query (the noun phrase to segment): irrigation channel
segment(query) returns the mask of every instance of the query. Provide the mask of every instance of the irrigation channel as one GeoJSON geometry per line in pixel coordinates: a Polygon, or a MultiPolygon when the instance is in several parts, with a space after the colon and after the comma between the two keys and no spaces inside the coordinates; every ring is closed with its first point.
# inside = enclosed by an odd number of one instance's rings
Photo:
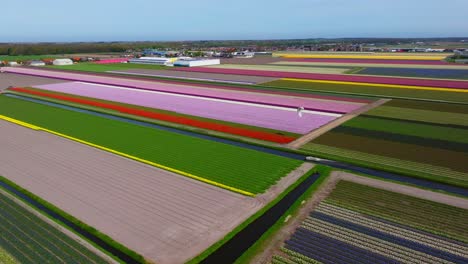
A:
{"type": "MultiPolygon", "coordinates": [[[[202,263],[232,263],[257,241],[289,208],[318,178],[319,174],[311,174],[276,204],[202,261],[202,263]]],[[[235,141],[168,127],[158,125],[135,120],[69,106],[17,95],[9,94],[5,94],[7,96],[70,110],[94,115],[153,128],[215,141],[223,143],[256,150],[272,154],[300,160],[304,160],[306,156],[299,154],[235,141]]],[[[120,259],[126,263],[139,263],[126,254],[108,244],[104,241],[41,204],[14,187],[4,182],[0,181],[0,186],[15,194],[39,210],[67,226],[84,237],[98,245],[102,248],[120,259]]],[[[344,163],[328,160],[318,160],[313,162],[330,166],[336,168],[344,169],[388,179],[410,183],[429,188],[438,189],[468,197],[468,190],[448,185],[402,176],[380,171],[368,169],[344,163]]]]}

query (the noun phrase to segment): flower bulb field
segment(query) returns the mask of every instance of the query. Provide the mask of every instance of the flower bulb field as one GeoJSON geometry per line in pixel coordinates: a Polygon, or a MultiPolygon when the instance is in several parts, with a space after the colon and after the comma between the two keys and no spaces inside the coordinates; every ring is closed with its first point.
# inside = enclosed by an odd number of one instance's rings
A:
{"type": "Polygon", "coordinates": [[[188,58],[145,58],[155,65],[131,63],[148,51],[143,49],[138,55],[107,54],[96,61],[81,62],[77,55],[69,65],[29,66],[25,63],[0,67],[0,233],[0,263],[122,263],[140,264],[251,263],[296,264],[375,263],[468,263],[468,201],[468,66],[455,62],[454,55],[443,52],[295,52],[289,50],[268,54],[214,58],[212,66],[179,67],[174,61],[188,58]]]}

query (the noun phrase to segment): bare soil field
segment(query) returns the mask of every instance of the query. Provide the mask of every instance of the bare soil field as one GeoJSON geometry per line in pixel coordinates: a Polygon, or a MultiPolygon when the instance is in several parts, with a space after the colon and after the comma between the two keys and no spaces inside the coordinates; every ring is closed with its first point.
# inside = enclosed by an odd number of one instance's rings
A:
{"type": "Polygon", "coordinates": [[[38,85],[50,84],[63,82],[63,80],[61,80],[50,78],[39,77],[23,75],[8,73],[0,73],[0,91],[5,89],[9,87],[10,86],[16,86],[20,87],[38,85]]]}
{"type": "Polygon", "coordinates": [[[113,73],[118,73],[122,72],[127,73],[132,73],[136,75],[150,76],[176,78],[182,78],[198,80],[210,80],[222,82],[229,82],[250,83],[254,84],[268,82],[272,81],[277,80],[277,78],[254,76],[244,76],[236,75],[220,74],[189,72],[162,70],[135,69],[129,69],[120,71],[113,73]]]}
{"type": "Polygon", "coordinates": [[[46,133],[32,130],[4,121],[0,121],[0,174],[28,190],[146,257],[159,263],[181,263],[193,257],[220,239],[264,205],[259,200],[247,197],[162,170],[46,133]]]}

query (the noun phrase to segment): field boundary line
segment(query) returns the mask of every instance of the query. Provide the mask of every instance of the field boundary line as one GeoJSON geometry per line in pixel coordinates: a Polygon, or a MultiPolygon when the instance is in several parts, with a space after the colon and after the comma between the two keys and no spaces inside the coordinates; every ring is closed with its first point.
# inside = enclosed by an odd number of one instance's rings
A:
{"type": "Polygon", "coordinates": [[[340,84],[355,85],[370,86],[374,86],[388,88],[410,89],[419,90],[443,91],[454,92],[468,93],[467,89],[445,88],[430,87],[422,86],[397,85],[391,84],[368,83],[358,82],[337,81],[321,80],[302,79],[292,78],[281,78],[280,80],[284,81],[305,82],[317,83],[340,84]]]}
{"type": "Polygon", "coordinates": [[[298,149],[312,140],[333,129],[339,126],[345,122],[353,118],[358,116],[363,113],[382,105],[391,100],[392,99],[381,99],[366,105],[351,112],[346,114],[319,128],[314,130],[303,136],[287,144],[286,147],[293,149],[298,149]]]}
{"type": "Polygon", "coordinates": [[[153,162],[140,158],[115,150],[102,146],[89,142],[70,136],[51,130],[33,125],[16,119],[11,118],[6,116],[0,115],[0,119],[25,127],[35,130],[39,131],[43,131],[52,134],[80,143],[99,149],[121,156],[127,158],[140,162],[168,171],[190,178],[212,185],[228,190],[251,197],[256,196],[253,193],[210,180],[176,169],[160,164],[153,162]]]}

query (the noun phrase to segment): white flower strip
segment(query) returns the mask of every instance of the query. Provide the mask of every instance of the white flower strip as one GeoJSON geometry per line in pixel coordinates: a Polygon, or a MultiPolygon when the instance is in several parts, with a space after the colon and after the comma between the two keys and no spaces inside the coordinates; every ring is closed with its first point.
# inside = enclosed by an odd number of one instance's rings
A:
{"type": "Polygon", "coordinates": [[[381,222],[362,216],[362,214],[346,209],[324,203],[321,203],[316,211],[363,226],[402,238],[411,241],[426,245],[438,249],[463,257],[468,257],[468,248],[461,245],[449,242],[444,240],[429,236],[396,226],[381,222]]]}
{"type": "Polygon", "coordinates": [[[403,246],[402,246],[358,232],[336,225],[317,219],[309,217],[302,224],[303,227],[315,232],[317,232],[334,238],[349,244],[389,257],[405,263],[453,263],[403,246]]]}

